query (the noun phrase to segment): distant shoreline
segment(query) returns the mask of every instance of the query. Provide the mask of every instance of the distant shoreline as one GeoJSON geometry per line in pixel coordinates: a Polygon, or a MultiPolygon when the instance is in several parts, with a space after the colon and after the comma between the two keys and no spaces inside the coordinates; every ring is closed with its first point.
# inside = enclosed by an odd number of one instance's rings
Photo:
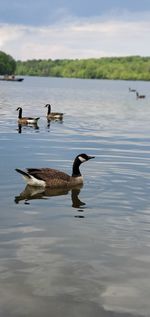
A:
{"type": "Polygon", "coordinates": [[[94,58],[84,59],[62,59],[52,60],[50,59],[46,60],[38,59],[23,61],[16,61],[16,75],[22,75],[48,77],[72,78],[91,79],[102,79],[125,80],[135,80],[150,81],[150,57],[130,56],[126,57],[103,57],[98,59],[94,58]]]}

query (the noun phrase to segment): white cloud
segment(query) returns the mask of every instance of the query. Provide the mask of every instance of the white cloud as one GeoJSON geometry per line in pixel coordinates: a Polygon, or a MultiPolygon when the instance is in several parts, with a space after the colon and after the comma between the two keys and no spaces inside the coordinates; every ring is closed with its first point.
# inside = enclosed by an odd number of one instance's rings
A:
{"type": "Polygon", "coordinates": [[[49,58],[53,59],[74,58],[84,58],[108,56],[118,56],[135,55],[148,56],[150,49],[149,38],[150,22],[150,12],[136,15],[134,14],[130,15],[126,12],[119,18],[115,18],[111,16],[103,18],[83,19],[68,18],[60,21],[60,23],[54,24],[49,26],[37,27],[1,24],[0,27],[0,49],[11,55],[16,59],[26,60],[29,59],[45,59],[49,58]]]}

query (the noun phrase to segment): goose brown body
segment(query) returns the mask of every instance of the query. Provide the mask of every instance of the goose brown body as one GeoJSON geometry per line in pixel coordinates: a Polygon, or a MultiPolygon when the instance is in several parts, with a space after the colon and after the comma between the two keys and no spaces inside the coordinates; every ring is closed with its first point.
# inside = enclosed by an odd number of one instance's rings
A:
{"type": "Polygon", "coordinates": [[[63,113],[57,112],[51,112],[51,105],[49,104],[47,104],[44,106],[48,108],[47,113],[47,119],[50,120],[62,120],[63,118],[63,113]]]}
{"type": "Polygon", "coordinates": [[[65,185],[67,186],[71,181],[71,176],[70,176],[67,174],[58,170],[49,168],[43,168],[39,169],[29,168],[27,170],[28,173],[36,178],[45,182],[46,182],[47,186],[50,187],[58,187],[60,186],[65,185]]]}
{"type": "Polygon", "coordinates": [[[22,117],[22,109],[23,108],[19,107],[15,110],[19,111],[18,118],[18,123],[21,124],[27,125],[28,124],[37,124],[37,123],[40,118],[41,117],[32,118],[34,117],[22,117]]]}
{"type": "Polygon", "coordinates": [[[80,164],[93,158],[95,158],[93,156],[89,156],[85,154],[79,154],[75,159],[73,163],[72,172],[72,176],[69,175],[61,171],[55,169],[47,168],[27,168],[25,172],[19,169],[15,170],[22,175],[29,185],[34,186],[40,186],[53,188],[64,187],[70,187],[78,185],[83,184],[83,178],[80,172],[79,168],[80,164]]]}

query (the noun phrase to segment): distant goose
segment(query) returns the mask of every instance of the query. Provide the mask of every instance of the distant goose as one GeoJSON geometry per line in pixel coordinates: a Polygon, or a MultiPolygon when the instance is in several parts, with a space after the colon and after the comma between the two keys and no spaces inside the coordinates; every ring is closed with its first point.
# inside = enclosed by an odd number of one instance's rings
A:
{"type": "Polygon", "coordinates": [[[50,120],[62,120],[63,118],[63,113],[55,112],[51,112],[51,105],[49,104],[47,104],[44,106],[48,108],[47,115],[47,119],[50,120]]]}
{"type": "Polygon", "coordinates": [[[136,92],[137,99],[142,99],[146,97],[145,95],[140,95],[138,94],[140,93],[136,92]]]}
{"type": "Polygon", "coordinates": [[[136,92],[136,89],[131,89],[129,86],[129,91],[132,92],[136,92]]]}
{"type": "Polygon", "coordinates": [[[16,169],[17,172],[23,175],[23,177],[26,181],[28,185],[34,186],[38,186],[54,188],[65,187],[69,187],[78,185],[83,184],[83,178],[80,172],[79,167],[82,163],[94,158],[94,156],[89,156],[86,154],[79,154],[75,159],[73,163],[72,172],[72,177],[67,174],[61,171],[55,169],[47,168],[27,168],[26,172],[19,169],[16,169]]]}
{"type": "Polygon", "coordinates": [[[22,109],[23,108],[19,107],[15,110],[19,111],[18,118],[18,123],[21,124],[37,124],[37,121],[41,118],[37,117],[35,118],[29,117],[22,117],[22,109]]]}

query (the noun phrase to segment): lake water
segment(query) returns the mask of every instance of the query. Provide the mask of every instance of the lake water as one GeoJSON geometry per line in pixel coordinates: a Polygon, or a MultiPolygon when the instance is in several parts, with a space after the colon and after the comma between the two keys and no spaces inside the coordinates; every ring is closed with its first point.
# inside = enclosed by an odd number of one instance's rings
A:
{"type": "Polygon", "coordinates": [[[1,157],[0,176],[0,316],[5,317],[92,317],[113,317],[150,316],[150,161],[150,83],[143,82],[43,78],[25,77],[24,82],[0,82],[0,151],[1,157]],[[93,154],[96,158],[82,165],[81,169],[84,179],[84,184],[82,188],[67,192],[63,190],[42,192],[38,190],[28,191],[22,178],[14,168],[37,167],[49,167],[56,168],[71,174],[72,162],[78,153],[93,154]],[[40,117],[38,127],[29,126],[18,129],[16,107],[23,107],[23,115],[40,117]],[[53,111],[64,112],[64,121],[47,123],[45,104],[51,103],[53,111]],[[129,92],[129,87],[135,88],[141,93],[146,94],[146,98],[137,100],[134,93],[129,92]]]}

